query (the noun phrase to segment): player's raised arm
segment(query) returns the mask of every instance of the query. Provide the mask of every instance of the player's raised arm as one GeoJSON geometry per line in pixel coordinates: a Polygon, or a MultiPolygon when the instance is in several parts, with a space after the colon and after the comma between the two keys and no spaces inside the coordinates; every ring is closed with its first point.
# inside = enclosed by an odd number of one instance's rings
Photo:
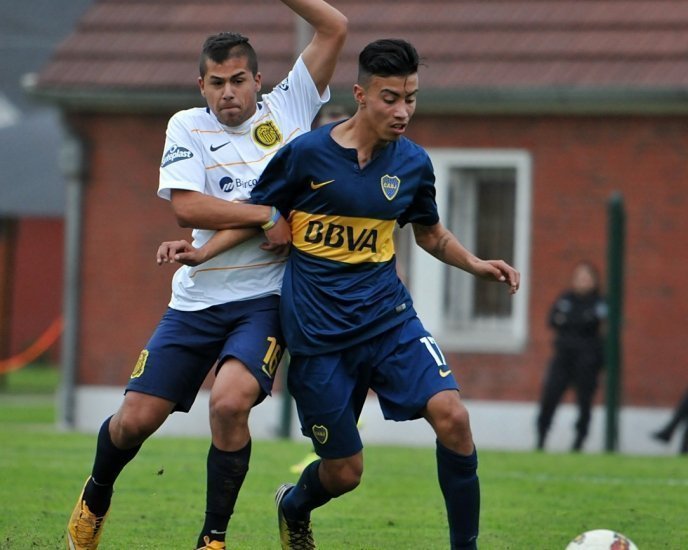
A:
{"type": "Polygon", "coordinates": [[[444,227],[440,222],[431,226],[426,226],[419,224],[413,224],[413,229],[416,242],[419,246],[444,263],[454,266],[483,279],[506,283],[509,287],[510,293],[514,294],[518,289],[520,284],[520,275],[518,271],[502,260],[482,260],[467,250],[451,232],[444,227]]]}
{"type": "Polygon", "coordinates": [[[344,15],[328,3],[322,0],[281,0],[314,28],[314,35],[311,41],[302,52],[302,57],[320,94],[324,93],[333,75],[338,57],[346,38],[348,21],[344,15]]]}

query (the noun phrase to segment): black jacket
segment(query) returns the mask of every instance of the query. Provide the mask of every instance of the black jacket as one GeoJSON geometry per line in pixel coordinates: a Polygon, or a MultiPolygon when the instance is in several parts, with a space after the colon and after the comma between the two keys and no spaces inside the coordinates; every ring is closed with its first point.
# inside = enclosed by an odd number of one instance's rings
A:
{"type": "Polygon", "coordinates": [[[602,344],[601,326],[607,315],[607,307],[605,301],[597,292],[581,295],[568,290],[557,299],[550,310],[549,319],[549,324],[556,332],[555,343],[556,347],[571,347],[602,344]]]}

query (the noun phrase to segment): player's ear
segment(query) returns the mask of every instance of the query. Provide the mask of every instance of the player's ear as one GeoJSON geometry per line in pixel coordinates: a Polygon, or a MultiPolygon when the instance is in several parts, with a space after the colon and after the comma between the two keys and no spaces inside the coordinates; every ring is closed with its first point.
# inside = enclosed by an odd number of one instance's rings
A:
{"type": "Polygon", "coordinates": [[[198,79],[198,84],[200,92],[203,97],[205,97],[204,84],[204,80],[203,78],[199,76],[198,79]]]}
{"type": "Polygon", "coordinates": [[[257,93],[261,90],[262,84],[262,75],[259,71],[254,77],[255,88],[255,92],[257,93]]]}
{"type": "Polygon", "coordinates": [[[365,106],[366,93],[364,88],[358,84],[354,84],[353,88],[353,92],[354,98],[356,102],[359,106],[365,106]]]}

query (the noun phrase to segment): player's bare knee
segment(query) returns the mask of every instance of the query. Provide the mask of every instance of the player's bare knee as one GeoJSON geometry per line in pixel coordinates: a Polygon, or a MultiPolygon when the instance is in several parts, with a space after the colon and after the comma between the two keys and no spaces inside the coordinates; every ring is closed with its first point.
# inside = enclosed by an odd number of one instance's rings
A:
{"type": "Polygon", "coordinates": [[[468,411],[464,406],[458,408],[454,408],[450,410],[438,425],[437,432],[441,439],[446,438],[461,441],[471,438],[470,421],[468,411]]]}
{"type": "Polygon", "coordinates": [[[447,417],[446,422],[439,424],[436,428],[437,438],[441,444],[459,454],[468,455],[473,452],[474,445],[468,417],[468,413],[465,411],[447,417]]]}
{"type": "Polygon", "coordinates": [[[109,428],[112,441],[116,446],[123,449],[132,447],[141,444],[161,426],[172,411],[174,403],[165,399],[135,391],[130,391],[125,394],[124,401],[116,414],[111,417],[109,428]]]}
{"type": "Polygon", "coordinates": [[[356,476],[349,472],[342,472],[340,475],[332,479],[332,483],[327,488],[335,497],[355,490],[359,485],[361,480],[361,476],[356,476]]]}
{"type": "Polygon", "coordinates": [[[229,359],[223,363],[212,389],[210,399],[210,414],[211,422],[228,423],[234,425],[247,423],[251,408],[257,401],[260,395],[261,389],[255,377],[244,365],[235,359],[229,359]]]}
{"type": "Polygon", "coordinates": [[[452,398],[452,396],[441,396],[432,403],[428,408],[426,417],[432,426],[439,440],[446,446],[453,449],[461,448],[470,450],[472,446],[472,437],[468,410],[458,398],[452,398]]]}
{"type": "Polygon", "coordinates": [[[454,431],[470,431],[470,420],[468,411],[466,407],[459,403],[459,405],[451,408],[447,413],[447,421],[450,427],[454,431]]]}
{"type": "Polygon", "coordinates": [[[229,423],[233,425],[244,423],[248,421],[251,405],[250,401],[240,396],[230,395],[214,396],[210,403],[210,414],[211,422],[229,423]]]}
{"type": "Polygon", "coordinates": [[[112,417],[110,424],[110,434],[113,444],[120,449],[127,449],[141,444],[158,429],[162,422],[154,415],[147,414],[143,411],[136,412],[132,411],[122,410],[112,417]]]}
{"type": "Polygon", "coordinates": [[[363,470],[363,463],[357,455],[348,459],[328,460],[323,460],[321,464],[322,472],[322,479],[323,483],[330,493],[336,496],[352,491],[359,486],[362,478],[363,470]]]}
{"type": "Polygon", "coordinates": [[[346,492],[354,490],[355,488],[359,486],[362,478],[363,470],[363,464],[360,462],[349,462],[342,470],[340,474],[340,479],[342,487],[346,489],[346,492]]]}

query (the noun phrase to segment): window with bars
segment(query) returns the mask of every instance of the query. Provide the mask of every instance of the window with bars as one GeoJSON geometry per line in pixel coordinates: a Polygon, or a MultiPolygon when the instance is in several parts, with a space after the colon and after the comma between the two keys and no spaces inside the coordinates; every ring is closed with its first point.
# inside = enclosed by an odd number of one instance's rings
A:
{"type": "Polygon", "coordinates": [[[524,347],[527,330],[528,261],[529,251],[531,174],[529,153],[519,151],[474,151],[442,149],[428,151],[435,167],[437,198],[441,221],[471,252],[484,259],[503,259],[521,272],[521,288],[515,296],[510,295],[505,285],[480,280],[458,269],[443,264],[417,247],[405,245],[413,236],[407,231],[399,231],[398,242],[404,253],[399,259],[400,272],[407,274],[407,282],[414,298],[416,309],[425,325],[446,350],[514,352],[524,347]]]}

